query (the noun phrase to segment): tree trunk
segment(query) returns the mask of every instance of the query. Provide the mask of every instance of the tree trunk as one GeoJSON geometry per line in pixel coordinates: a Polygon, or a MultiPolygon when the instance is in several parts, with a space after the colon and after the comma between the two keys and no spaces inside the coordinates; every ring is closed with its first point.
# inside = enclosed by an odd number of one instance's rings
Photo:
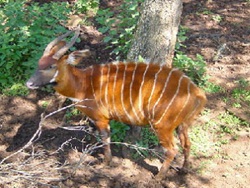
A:
{"type": "Polygon", "coordinates": [[[137,29],[135,34],[133,43],[128,55],[127,59],[133,61],[138,61],[139,57],[140,56],[147,61],[161,64],[165,63],[168,67],[172,67],[172,59],[173,59],[176,40],[176,36],[178,31],[179,24],[182,11],[182,0],[145,0],[141,8],[141,13],[139,21],[137,25],[137,29]]]}
{"type": "MultiPolygon", "coordinates": [[[[172,67],[172,61],[174,54],[176,39],[182,11],[182,0],[145,0],[141,8],[141,13],[137,28],[132,45],[127,58],[128,60],[137,62],[141,56],[145,61],[161,64],[165,64],[169,67],[172,67]]],[[[137,126],[132,126],[125,141],[134,143],[137,140],[141,139],[141,128],[137,126]]],[[[122,148],[123,156],[129,158],[131,157],[131,152],[127,151],[125,147],[122,148]]]]}

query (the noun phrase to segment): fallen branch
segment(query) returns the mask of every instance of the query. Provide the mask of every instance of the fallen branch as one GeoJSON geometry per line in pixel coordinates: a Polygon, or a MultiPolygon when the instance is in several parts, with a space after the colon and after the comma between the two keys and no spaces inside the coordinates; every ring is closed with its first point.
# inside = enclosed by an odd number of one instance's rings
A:
{"type": "Polygon", "coordinates": [[[40,137],[42,131],[41,131],[43,123],[46,118],[45,116],[44,118],[44,113],[42,113],[41,116],[41,122],[40,120],[38,128],[37,130],[33,135],[31,139],[29,140],[27,144],[22,147],[22,148],[17,151],[6,157],[1,160],[0,165],[4,163],[5,161],[14,156],[20,153],[31,145],[35,140],[36,139],[40,137]]]}

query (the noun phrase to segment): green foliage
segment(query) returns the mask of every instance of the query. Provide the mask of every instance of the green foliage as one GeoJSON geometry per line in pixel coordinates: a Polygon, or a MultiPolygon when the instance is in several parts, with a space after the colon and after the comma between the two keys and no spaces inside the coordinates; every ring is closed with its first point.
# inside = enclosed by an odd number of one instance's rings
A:
{"type": "Polygon", "coordinates": [[[212,121],[211,121],[206,124],[197,126],[193,126],[189,132],[189,136],[192,144],[191,151],[192,154],[196,156],[198,156],[202,153],[203,156],[210,156],[213,151],[213,150],[210,149],[215,147],[215,143],[212,140],[211,133],[209,134],[206,132],[210,131],[209,127],[216,127],[216,123],[212,121]]]}
{"type": "Polygon", "coordinates": [[[232,95],[235,99],[239,99],[239,100],[241,99],[247,102],[250,102],[250,91],[248,90],[246,90],[241,88],[237,88],[232,91],[232,95]]]}
{"type": "Polygon", "coordinates": [[[130,0],[124,0],[124,4],[123,2],[120,7],[116,10],[119,13],[114,16],[114,12],[110,11],[110,9],[99,9],[97,13],[97,17],[96,20],[99,25],[100,25],[99,29],[100,33],[101,31],[104,35],[105,33],[104,42],[108,43],[108,48],[114,48],[111,54],[115,54],[117,58],[118,59],[126,57],[127,54],[130,48],[133,36],[136,26],[137,21],[139,17],[139,13],[137,9],[139,4],[143,0],[128,1],[130,0]]]}
{"type": "Polygon", "coordinates": [[[250,106],[250,90],[248,88],[250,84],[248,83],[250,82],[244,79],[241,79],[237,82],[239,83],[239,87],[233,90],[232,92],[232,96],[239,101],[241,100],[247,102],[250,106]]]}
{"type": "Polygon", "coordinates": [[[238,82],[241,87],[245,88],[250,86],[250,82],[249,81],[244,79],[245,78],[241,78],[241,80],[240,78],[238,82]]]}
{"type": "Polygon", "coordinates": [[[39,5],[37,3],[33,3],[27,6],[26,1],[9,1],[1,6],[3,6],[0,11],[0,51],[0,88],[6,88],[17,82],[22,82],[28,78],[36,65],[38,60],[42,54],[43,51],[46,44],[54,38],[55,33],[60,33],[65,32],[65,28],[59,24],[61,22],[67,19],[67,15],[70,11],[67,3],[54,3],[39,5]]]}
{"type": "Polygon", "coordinates": [[[68,109],[67,110],[65,116],[66,117],[66,121],[69,122],[71,118],[80,114],[82,113],[77,109],[73,107],[72,107],[68,109]]]}
{"type": "Polygon", "coordinates": [[[205,84],[206,83],[208,78],[205,75],[206,69],[206,64],[202,56],[198,54],[196,55],[196,59],[194,60],[189,57],[181,52],[177,52],[177,53],[174,58],[173,63],[174,67],[177,67],[184,72],[197,84],[201,86],[205,84]]]}
{"type": "Polygon", "coordinates": [[[185,48],[186,46],[182,44],[187,38],[186,34],[188,30],[189,29],[182,26],[180,26],[179,29],[177,36],[177,40],[175,48],[175,52],[176,50],[175,56],[173,60],[173,66],[178,68],[184,72],[188,76],[197,84],[200,86],[204,86],[207,82],[208,81],[208,77],[205,75],[206,71],[206,64],[202,56],[198,54],[196,55],[196,59],[192,59],[182,52],[181,53],[181,48],[185,48]]]}
{"type": "MultiPolygon", "coordinates": [[[[177,40],[175,49],[176,53],[174,58],[173,61],[173,66],[178,68],[181,70],[188,76],[199,86],[206,92],[211,93],[223,92],[225,90],[219,86],[215,84],[208,81],[209,77],[206,73],[206,63],[201,55],[197,54],[196,59],[192,59],[182,52],[181,53],[181,48],[185,48],[186,46],[182,44],[187,38],[186,33],[187,35],[188,28],[186,28],[182,26],[180,26],[179,31],[177,35],[177,40]]],[[[206,12],[204,13],[208,13],[210,12],[206,12]]]]}
{"type": "MultiPolygon", "coordinates": [[[[238,137],[238,131],[242,130],[242,129],[250,126],[247,122],[243,121],[239,118],[238,117],[227,112],[221,114],[202,125],[194,126],[190,129],[192,130],[188,132],[191,140],[192,145],[191,149],[191,153],[196,156],[203,156],[208,157],[212,155],[214,155],[214,153],[220,152],[220,148],[222,145],[229,144],[231,140],[236,140],[238,137]]],[[[209,112],[205,112],[207,113],[205,114],[209,116],[209,112]]]]}
{"type": "Polygon", "coordinates": [[[20,83],[16,83],[18,84],[14,84],[9,88],[2,89],[4,90],[2,91],[4,95],[9,96],[25,96],[29,94],[29,91],[27,87],[20,83]]]}
{"type": "Polygon", "coordinates": [[[118,122],[114,120],[112,120],[110,121],[111,133],[111,140],[114,142],[120,142],[124,141],[124,140],[126,136],[127,132],[130,128],[129,126],[123,123],[118,122]]]}
{"type": "Polygon", "coordinates": [[[47,108],[49,104],[49,101],[42,101],[41,104],[42,108],[47,108]]]}
{"type": "Polygon", "coordinates": [[[141,133],[142,137],[142,144],[148,148],[151,148],[158,145],[159,143],[158,137],[155,134],[151,129],[150,127],[145,127],[147,128],[143,128],[141,133]]]}
{"type": "Polygon", "coordinates": [[[215,15],[213,15],[212,18],[213,20],[219,23],[223,20],[223,17],[221,15],[217,14],[215,15]]]}
{"type": "Polygon", "coordinates": [[[4,4],[9,2],[11,0],[0,0],[0,9],[2,4],[3,6],[4,4]]]}
{"type": "Polygon", "coordinates": [[[189,29],[180,25],[179,30],[177,34],[177,39],[175,49],[178,53],[178,49],[179,51],[181,47],[184,47],[185,49],[186,46],[182,44],[188,37],[187,38],[186,34],[189,29]]]}
{"type": "Polygon", "coordinates": [[[202,89],[203,88],[205,92],[212,93],[214,93],[223,92],[224,90],[222,87],[211,82],[208,82],[208,81],[203,84],[205,85],[202,85],[202,89]]]}
{"type": "MultiPolygon", "coordinates": [[[[139,141],[136,142],[136,151],[137,152],[133,153],[133,158],[140,158],[138,157],[143,156],[145,157],[149,156],[149,149],[153,147],[158,145],[159,143],[157,136],[150,130],[150,127],[145,127],[147,128],[142,128],[141,135],[139,141]]],[[[112,120],[110,121],[111,133],[111,141],[114,142],[123,142],[127,135],[127,133],[130,128],[129,126],[123,123],[115,121],[116,120],[112,120]]]]}
{"type": "Polygon", "coordinates": [[[229,97],[225,98],[225,102],[234,107],[239,108],[246,109],[246,112],[249,109],[250,105],[250,91],[249,89],[250,85],[249,81],[244,79],[239,79],[241,80],[238,80],[234,83],[237,83],[237,87],[236,88],[232,90],[231,95],[229,97]]]}
{"type": "Polygon", "coordinates": [[[232,134],[230,133],[235,133],[235,131],[240,129],[241,126],[249,127],[249,124],[246,122],[241,120],[241,119],[234,115],[227,112],[223,114],[222,114],[218,117],[221,122],[220,129],[221,127],[221,132],[223,133],[227,133],[232,134]]]}
{"type": "Polygon", "coordinates": [[[204,9],[197,11],[197,13],[195,14],[200,15],[201,14],[206,15],[210,15],[214,14],[212,11],[206,8],[202,8],[204,9]]]}
{"type": "Polygon", "coordinates": [[[99,4],[99,0],[79,0],[75,2],[73,6],[73,8],[76,12],[77,13],[84,13],[90,10],[94,12],[95,13],[97,12],[99,4]]]}
{"type": "MultiPolygon", "coordinates": [[[[158,145],[159,143],[157,136],[150,130],[150,127],[145,127],[147,128],[142,128],[140,139],[140,140],[136,142],[136,146],[138,146],[137,152],[133,155],[134,158],[138,158],[140,156],[138,155],[149,156],[149,150],[147,149],[153,148],[153,147],[158,145]]],[[[127,132],[130,128],[129,126],[123,123],[112,120],[111,122],[110,120],[111,132],[111,138],[112,142],[123,142],[126,136],[127,136],[127,132]]]]}
{"type": "Polygon", "coordinates": [[[154,132],[152,132],[150,127],[145,127],[147,128],[143,128],[141,132],[141,138],[140,140],[136,142],[136,146],[138,146],[137,152],[133,155],[133,158],[137,158],[141,156],[142,154],[144,157],[148,157],[150,155],[150,151],[149,149],[153,148],[158,145],[159,145],[159,141],[157,136],[156,136],[154,132]]]}

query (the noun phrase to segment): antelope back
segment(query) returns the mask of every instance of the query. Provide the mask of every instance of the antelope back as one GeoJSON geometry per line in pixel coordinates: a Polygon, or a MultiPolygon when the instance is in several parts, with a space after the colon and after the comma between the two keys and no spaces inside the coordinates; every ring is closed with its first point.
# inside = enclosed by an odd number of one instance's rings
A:
{"type": "Polygon", "coordinates": [[[204,96],[204,94],[190,79],[177,69],[171,69],[164,66],[159,66],[154,64],[136,63],[121,63],[114,63],[92,66],[84,70],[85,73],[89,79],[89,91],[86,91],[88,97],[92,98],[96,101],[98,106],[106,117],[127,123],[137,125],[144,125],[149,123],[156,125],[160,124],[162,121],[169,122],[181,123],[186,118],[190,118],[204,96]]]}

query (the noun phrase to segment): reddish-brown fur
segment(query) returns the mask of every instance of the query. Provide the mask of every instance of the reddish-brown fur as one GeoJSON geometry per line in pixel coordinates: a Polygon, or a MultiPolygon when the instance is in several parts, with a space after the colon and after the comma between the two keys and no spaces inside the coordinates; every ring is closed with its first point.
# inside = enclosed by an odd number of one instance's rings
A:
{"type": "MultiPolygon", "coordinates": [[[[57,84],[53,87],[57,92],[65,96],[78,101],[76,107],[94,121],[102,136],[105,146],[104,151],[105,159],[108,164],[111,160],[111,153],[109,143],[109,121],[112,119],[134,125],[142,126],[150,124],[157,135],[161,144],[166,150],[166,158],[157,176],[159,178],[163,178],[165,174],[176,154],[173,132],[176,128],[184,151],[185,160],[183,167],[187,167],[190,148],[190,142],[188,136],[187,130],[194,118],[200,113],[206,102],[206,97],[203,91],[198,88],[192,81],[181,72],[175,69],[170,69],[164,66],[159,66],[154,64],[136,63],[113,63],[101,65],[94,65],[83,69],[79,69],[71,65],[73,63],[77,64],[86,55],[86,51],[75,51],[69,55],[65,55],[56,61],[53,68],[43,69],[43,72],[51,72],[45,75],[53,75],[52,81],[57,84]]],[[[27,82],[28,87],[33,88],[46,84],[43,80],[43,75],[38,75],[39,69],[34,76],[27,82]]],[[[61,48],[54,47],[49,56],[53,57],[56,51],[61,48]]],[[[41,61],[45,64],[51,66],[51,62],[47,62],[41,61]]]]}

